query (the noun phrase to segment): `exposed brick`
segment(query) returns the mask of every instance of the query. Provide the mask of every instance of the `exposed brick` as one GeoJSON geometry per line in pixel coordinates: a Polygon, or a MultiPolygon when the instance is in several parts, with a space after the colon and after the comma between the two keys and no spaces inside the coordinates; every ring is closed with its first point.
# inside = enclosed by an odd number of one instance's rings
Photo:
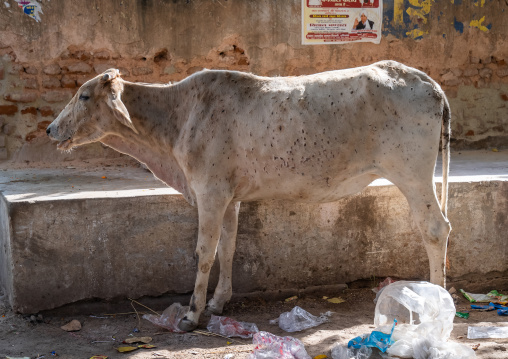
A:
{"type": "Polygon", "coordinates": [[[466,132],[465,136],[474,136],[475,134],[473,130],[470,130],[466,132]]]}
{"type": "Polygon", "coordinates": [[[19,74],[19,72],[23,71],[23,66],[20,64],[13,64],[9,70],[8,71],[9,74],[19,74]]]}
{"type": "Polygon", "coordinates": [[[470,56],[470,58],[469,59],[471,64],[476,64],[480,63],[480,58],[474,56],[470,56]]]}
{"type": "Polygon", "coordinates": [[[23,114],[28,114],[37,115],[37,108],[33,107],[28,107],[21,110],[22,115],[23,114]]]}
{"type": "Polygon", "coordinates": [[[0,135],[0,147],[5,147],[5,135],[0,135]]]}
{"type": "Polygon", "coordinates": [[[94,71],[98,74],[100,74],[111,68],[115,68],[115,65],[107,63],[105,64],[98,64],[94,65],[94,71]]]}
{"type": "Polygon", "coordinates": [[[508,67],[503,67],[498,69],[497,69],[496,73],[499,77],[503,77],[508,76],[508,67]]]}
{"type": "Polygon", "coordinates": [[[44,106],[44,107],[39,108],[39,112],[40,112],[42,117],[45,117],[54,116],[54,112],[52,108],[48,106],[44,106]]]}
{"type": "Polygon", "coordinates": [[[0,115],[14,115],[16,112],[17,114],[18,109],[16,105],[0,105],[0,115]]]}
{"type": "Polygon", "coordinates": [[[492,61],[492,57],[490,56],[488,56],[486,57],[481,60],[482,65],[483,64],[490,64],[492,61]]]}
{"type": "Polygon", "coordinates": [[[55,64],[51,64],[44,67],[43,72],[48,75],[57,75],[61,73],[61,67],[57,64],[53,63],[55,64]]]}
{"type": "Polygon", "coordinates": [[[151,68],[145,67],[139,67],[137,68],[133,68],[132,72],[134,76],[147,75],[153,73],[153,71],[151,68]]]}
{"type": "Polygon", "coordinates": [[[53,88],[57,88],[61,87],[61,84],[59,79],[54,77],[49,77],[51,78],[47,78],[42,81],[42,86],[45,88],[51,89],[53,88]]]}
{"type": "Polygon", "coordinates": [[[37,128],[40,130],[44,130],[45,131],[47,127],[51,124],[52,121],[42,121],[37,124],[37,128]]]}
{"type": "Polygon", "coordinates": [[[462,70],[458,68],[453,68],[455,69],[451,69],[451,71],[455,76],[460,77],[462,74],[462,70]]]}
{"type": "Polygon", "coordinates": [[[80,87],[91,78],[87,77],[89,76],[85,76],[83,77],[79,77],[76,79],[76,83],[78,87],[80,87]]]}
{"type": "Polygon", "coordinates": [[[110,55],[108,51],[100,51],[93,54],[96,59],[105,60],[106,60],[110,58],[110,55]]]}
{"type": "Polygon", "coordinates": [[[64,76],[61,81],[62,87],[67,88],[75,88],[76,86],[76,80],[71,78],[67,76],[64,76]]]}
{"type": "Polygon", "coordinates": [[[24,72],[28,74],[35,75],[39,74],[38,73],[38,69],[36,67],[32,66],[26,66],[28,67],[24,67],[24,72]]]}
{"type": "Polygon", "coordinates": [[[89,60],[92,56],[90,52],[85,51],[81,50],[76,50],[78,51],[73,51],[71,52],[71,56],[77,59],[84,61],[89,60]]]}
{"type": "Polygon", "coordinates": [[[491,69],[487,68],[483,68],[479,70],[479,75],[483,78],[487,78],[487,79],[491,77],[493,71],[491,69]]]}
{"type": "Polygon", "coordinates": [[[27,92],[23,93],[4,94],[4,99],[11,102],[19,102],[26,103],[35,101],[37,98],[37,94],[33,92],[27,92]]]}
{"type": "Polygon", "coordinates": [[[34,131],[27,134],[25,138],[26,141],[29,142],[38,137],[41,137],[41,131],[39,130],[35,131],[34,131]]]}
{"type": "Polygon", "coordinates": [[[12,124],[5,124],[3,127],[3,133],[7,135],[8,136],[12,135],[15,131],[16,130],[16,126],[12,124]]]}
{"type": "Polygon", "coordinates": [[[36,78],[28,78],[24,79],[24,87],[30,89],[37,89],[38,87],[38,83],[36,78]]]}
{"type": "Polygon", "coordinates": [[[44,101],[51,103],[66,101],[70,100],[71,96],[72,97],[70,93],[61,91],[50,91],[45,93],[41,96],[44,101]]]}
{"type": "Polygon", "coordinates": [[[6,148],[0,148],[0,160],[7,160],[8,157],[7,150],[6,148]]]}
{"type": "Polygon", "coordinates": [[[477,75],[478,75],[478,69],[476,68],[471,67],[471,68],[464,69],[463,76],[467,77],[471,77],[477,75]]]}
{"type": "Polygon", "coordinates": [[[82,62],[77,62],[79,63],[71,64],[65,67],[69,73],[89,73],[92,71],[92,67],[86,63],[82,62]]]}

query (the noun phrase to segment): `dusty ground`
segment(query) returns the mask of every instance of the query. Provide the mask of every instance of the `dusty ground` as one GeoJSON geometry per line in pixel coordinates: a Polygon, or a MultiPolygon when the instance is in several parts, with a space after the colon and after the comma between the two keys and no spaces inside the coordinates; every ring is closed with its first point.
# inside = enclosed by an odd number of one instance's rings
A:
{"type": "MultiPolygon", "coordinates": [[[[104,314],[122,313],[125,309],[125,304],[118,304],[118,311],[102,312],[89,312],[85,315],[71,315],[54,312],[42,313],[42,321],[30,321],[29,317],[15,314],[3,303],[0,312],[0,358],[9,357],[51,358],[57,356],[63,358],[89,358],[93,355],[105,355],[111,358],[228,358],[226,354],[232,354],[234,359],[247,358],[253,347],[249,339],[229,339],[192,333],[180,334],[171,333],[160,329],[144,319],[138,320],[136,314],[118,314],[114,316],[104,314]],[[121,341],[132,336],[149,336],[153,338],[152,344],[158,346],[153,349],[141,349],[128,353],[118,353],[115,348],[121,345],[121,341]],[[59,328],[73,319],[78,319],[82,324],[82,330],[71,333],[59,328]],[[137,328],[138,332],[132,332],[137,328]]],[[[311,357],[321,354],[330,355],[330,350],[334,343],[345,344],[354,337],[373,330],[373,325],[375,306],[373,302],[375,295],[368,287],[358,289],[348,289],[341,293],[329,293],[329,297],[341,296],[347,302],[336,304],[329,303],[320,296],[307,296],[290,302],[265,300],[260,298],[238,300],[226,306],[224,314],[238,320],[256,323],[259,329],[281,336],[290,335],[281,330],[278,326],[269,324],[269,320],[277,317],[280,313],[291,310],[296,304],[315,315],[328,311],[333,311],[330,322],[292,335],[302,341],[311,357]]],[[[453,332],[450,340],[470,346],[480,345],[476,353],[478,358],[487,359],[508,358],[508,339],[495,339],[467,340],[467,326],[482,323],[489,325],[508,325],[508,317],[500,317],[494,312],[471,311],[469,319],[456,318],[453,332]]],[[[469,304],[464,298],[460,298],[456,308],[463,311],[468,310],[469,304]]],[[[206,331],[207,318],[202,318],[199,330],[206,331]]],[[[134,304],[138,312],[147,311],[143,307],[134,304]]],[[[162,311],[165,307],[159,306],[151,309],[162,311]]],[[[140,303],[148,303],[148,300],[139,299],[140,303]]],[[[115,304],[110,304],[108,309],[115,308],[115,304]]]]}

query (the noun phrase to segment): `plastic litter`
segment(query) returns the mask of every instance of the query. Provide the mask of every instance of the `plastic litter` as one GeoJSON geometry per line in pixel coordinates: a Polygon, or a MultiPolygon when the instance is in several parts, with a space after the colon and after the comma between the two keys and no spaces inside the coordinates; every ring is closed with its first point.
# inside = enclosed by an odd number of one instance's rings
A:
{"type": "Polygon", "coordinates": [[[386,351],[393,342],[391,338],[393,334],[397,321],[395,319],[390,333],[389,334],[378,331],[372,331],[371,335],[366,335],[354,338],[348,342],[348,348],[360,349],[363,347],[374,347],[378,348],[381,352],[385,353],[386,351]]]}
{"type": "Polygon", "coordinates": [[[378,286],[372,289],[373,292],[376,293],[376,296],[374,300],[373,299],[374,303],[377,303],[377,301],[383,289],[390,284],[396,282],[396,280],[394,280],[390,277],[387,277],[384,281],[380,282],[378,286]]]}
{"type": "Polygon", "coordinates": [[[508,326],[500,327],[491,326],[487,326],[477,327],[469,326],[468,329],[467,339],[481,339],[486,338],[501,339],[508,338],[508,326]]]}
{"type": "Polygon", "coordinates": [[[336,346],[332,348],[331,355],[331,359],[366,359],[370,358],[372,354],[372,350],[370,347],[362,346],[358,349],[354,349],[343,346],[337,344],[336,346]]]}
{"type": "Polygon", "coordinates": [[[300,307],[296,305],[290,312],[286,312],[281,314],[278,319],[272,320],[269,322],[272,324],[276,324],[278,323],[280,328],[288,332],[292,332],[301,331],[310,328],[315,327],[328,321],[332,313],[330,312],[323,313],[318,317],[311,314],[300,307]]]}
{"type": "Polygon", "coordinates": [[[475,294],[466,292],[462,289],[460,289],[461,292],[464,296],[468,300],[473,303],[478,302],[485,302],[489,303],[489,302],[501,304],[508,304],[508,295],[501,294],[497,290],[493,290],[486,294],[475,294]]]}
{"type": "Polygon", "coordinates": [[[255,323],[239,322],[229,317],[225,317],[212,315],[207,327],[210,332],[222,335],[227,337],[231,337],[252,338],[254,333],[260,332],[259,331],[255,323]]]}
{"type": "Polygon", "coordinates": [[[249,359],[311,359],[311,358],[307,353],[302,342],[295,338],[287,336],[285,337],[280,337],[267,332],[261,331],[253,335],[253,344],[256,345],[253,352],[249,355],[249,359]]]}
{"type": "Polygon", "coordinates": [[[334,359],[349,359],[353,357],[354,357],[354,353],[353,349],[348,348],[344,346],[337,344],[332,348],[331,353],[331,358],[334,359]]]}
{"type": "Polygon", "coordinates": [[[378,330],[385,332],[393,320],[397,318],[398,324],[394,330],[392,337],[394,344],[389,347],[386,352],[390,355],[405,358],[428,358],[467,359],[475,357],[474,351],[462,344],[447,342],[451,333],[456,310],[452,297],[444,288],[427,282],[399,281],[386,286],[380,295],[376,306],[374,323],[378,330]],[[424,353],[434,353],[423,357],[424,353]]]}
{"type": "Polygon", "coordinates": [[[187,306],[183,306],[179,303],[174,303],[165,309],[163,313],[159,316],[152,314],[146,314],[142,317],[156,325],[164,328],[172,332],[183,333],[178,327],[178,325],[182,319],[186,314],[190,308],[187,306]]]}
{"type": "Polygon", "coordinates": [[[455,315],[457,317],[467,319],[469,318],[469,313],[463,312],[456,312],[455,315]]]}

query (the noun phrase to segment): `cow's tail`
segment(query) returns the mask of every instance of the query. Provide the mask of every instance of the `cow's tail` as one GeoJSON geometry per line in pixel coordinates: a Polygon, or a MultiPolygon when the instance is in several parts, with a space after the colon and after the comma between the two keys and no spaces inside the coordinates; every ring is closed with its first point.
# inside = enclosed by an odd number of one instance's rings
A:
{"type": "Polygon", "coordinates": [[[447,217],[448,187],[449,164],[450,160],[450,148],[451,126],[451,114],[449,104],[447,98],[443,93],[443,98],[444,102],[442,122],[441,141],[442,163],[442,177],[441,210],[445,217],[447,217]]]}

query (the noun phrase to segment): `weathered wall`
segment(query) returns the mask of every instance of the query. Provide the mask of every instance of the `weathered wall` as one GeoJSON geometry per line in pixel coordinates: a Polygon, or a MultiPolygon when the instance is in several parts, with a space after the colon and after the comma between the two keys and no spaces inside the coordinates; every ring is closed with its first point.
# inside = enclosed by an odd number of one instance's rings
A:
{"type": "MultiPolygon", "coordinates": [[[[132,81],[163,82],[179,80],[204,67],[241,70],[263,75],[298,75],[369,64],[381,59],[393,59],[424,70],[441,83],[449,96],[453,113],[453,137],[455,147],[470,146],[472,142],[481,146],[499,146],[508,138],[508,38],[508,4],[506,0],[450,0],[436,2],[432,0],[385,0],[383,39],[380,45],[365,43],[360,44],[301,46],[301,27],[300,0],[279,1],[267,0],[231,0],[87,1],[41,0],[42,13],[39,22],[23,13],[14,0],[7,0],[0,5],[0,155],[0,159],[32,160],[54,156],[54,150],[45,137],[44,129],[65,105],[80,85],[90,78],[110,67],[120,68],[125,78],[132,81]]],[[[66,157],[113,156],[112,152],[97,145],[90,145],[87,150],[76,151],[66,157]]]]}

